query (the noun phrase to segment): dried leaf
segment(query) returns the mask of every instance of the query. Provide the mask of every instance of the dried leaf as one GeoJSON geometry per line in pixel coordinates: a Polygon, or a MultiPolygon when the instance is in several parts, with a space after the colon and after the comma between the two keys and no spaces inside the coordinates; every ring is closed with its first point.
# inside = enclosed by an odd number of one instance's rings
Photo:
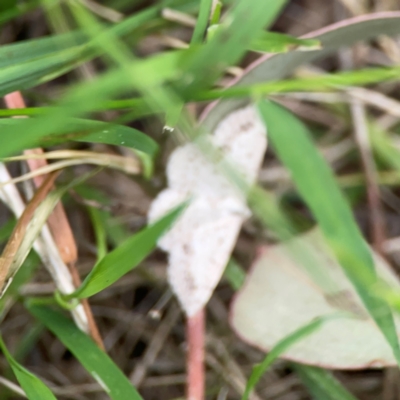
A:
{"type": "MultiPolygon", "coordinates": [[[[47,225],[44,225],[40,235],[34,243],[33,246],[35,250],[40,257],[45,267],[47,268],[61,293],[68,294],[74,292],[76,288],[73,284],[71,275],[66,265],[61,257],[53,238],[47,225]]],[[[18,218],[24,213],[25,205],[18,191],[14,185],[10,184],[0,188],[0,198],[13,212],[18,218]]],[[[88,332],[88,323],[86,315],[82,305],[78,305],[75,309],[71,311],[76,323],[83,331],[88,332]]],[[[9,181],[11,178],[3,163],[0,163],[0,182],[9,181]]]]}
{"type": "Polygon", "coordinates": [[[4,162],[31,159],[41,160],[44,159],[52,159],[65,158],[64,160],[48,164],[46,163],[32,171],[8,181],[0,183],[0,187],[12,183],[16,183],[43,175],[61,169],[71,166],[85,164],[85,163],[118,169],[128,174],[139,174],[141,169],[140,163],[137,159],[111,154],[105,154],[88,151],[61,150],[50,152],[11,157],[3,159],[4,162]]]}
{"type": "Polygon", "coordinates": [[[14,275],[22,264],[29,252],[37,236],[28,235],[29,226],[35,223],[33,216],[36,210],[51,189],[58,173],[53,173],[45,180],[26,207],[23,213],[19,219],[0,258],[0,291],[2,292],[7,280],[14,275]]]}
{"type": "Polygon", "coordinates": [[[221,163],[228,161],[245,177],[248,183],[254,182],[266,148],[266,131],[254,107],[250,106],[231,112],[218,126],[208,140],[221,153],[220,161],[214,163],[192,142],[176,149],[171,156],[167,168],[169,188],[160,193],[151,206],[149,218],[152,222],[183,201],[191,198],[190,205],[168,233],[159,240],[159,246],[169,253],[169,281],[187,315],[192,316],[206,304],[219,281],[234,246],[243,221],[250,215],[244,195],[234,187],[219,169],[221,163]]]}

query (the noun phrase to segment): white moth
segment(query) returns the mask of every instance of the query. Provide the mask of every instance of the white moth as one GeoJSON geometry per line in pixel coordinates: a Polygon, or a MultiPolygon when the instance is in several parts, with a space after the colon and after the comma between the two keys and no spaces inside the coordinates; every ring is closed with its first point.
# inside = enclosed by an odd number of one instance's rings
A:
{"type": "MultiPolygon", "coordinates": [[[[334,318],[328,320],[315,331],[290,346],[281,357],[290,360],[327,369],[343,369],[350,370],[396,366],[396,361],[392,351],[384,337],[370,316],[359,296],[329,247],[324,240],[322,232],[318,227],[291,240],[287,243],[266,246],[256,259],[247,276],[246,281],[236,295],[231,309],[230,318],[231,325],[241,339],[262,350],[268,352],[278,343],[296,330],[317,319],[344,313],[342,318],[334,318]],[[310,274],[288,250],[288,243],[294,244],[307,250],[314,259],[326,278],[334,282],[334,288],[326,292],[318,285],[310,274]]],[[[400,281],[389,265],[380,257],[372,252],[377,274],[383,285],[397,293],[400,289],[400,281]]],[[[400,336],[400,315],[395,311],[393,314],[397,335],[400,336]]]]}
{"type": "Polygon", "coordinates": [[[249,184],[253,183],[257,176],[267,145],[266,128],[252,105],[233,112],[220,122],[209,139],[212,145],[221,152],[222,158],[216,164],[209,160],[194,143],[188,143],[176,149],[171,155],[167,167],[168,188],[162,191],[152,203],[149,213],[149,222],[160,218],[175,206],[187,199],[192,199],[189,206],[170,230],[159,241],[159,246],[169,253],[168,279],[184,310],[189,317],[197,313],[207,303],[220,279],[237,239],[243,221],[251,215],[246,203],[245,194],[239,192],[229,180],[220,170],[220,163],[227,161],[239,171],[249,184]]]}

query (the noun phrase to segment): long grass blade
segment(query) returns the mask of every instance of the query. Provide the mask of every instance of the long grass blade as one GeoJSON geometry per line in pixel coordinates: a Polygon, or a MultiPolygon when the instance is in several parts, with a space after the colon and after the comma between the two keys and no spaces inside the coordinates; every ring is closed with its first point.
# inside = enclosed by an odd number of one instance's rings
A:
{"type": "Polygon", "coordinates": [[[307,129],[298,119],[285,109],[272,102],[260,101],[258,105],[261,115],[267,126],[270,139],[279,157],[291,173],[294,181],[300,193],[310,208],[319,224],[326,240],[350,280],[356,289],[365,306],[391,347],[398,364],[400,365],[400,349],[391,311],[387,303],[371,294],[374,286],[378,282],[371,253],[363,238],[359,229],[354,219],[349,205],[337,185],[332,172],[313,144],[307,129]]]}
{"type": "Polygon", "coordinates": [[[200,8],[199,13],[194,31],[192,35],[191,41],[191,45],[200,44],[204,40],[206,31],[210,16],[213,0],[202,0],[200,4],[200,8]]]}
{"type": "Polygon", "coordinates": [[[280,341],[269,353],[262,362],[254,367],[246,385],[245,391],[242,397],[242,400],[248,400],[250,394],[262,376],[269,368],[276,359],[284,353],[289,348],[318,329],[325,323],[335,318],[351,317],[350,315],[346,315],[343,313],[338,313],[315,319],[308,324],[300,328],[280,341]]]}
{"type": "Polygon", "coordinates": [[[99,292],[114,283],[125,274],[137,266],[150,252],[156,245],[158,239],[174,222],[185,208],[185,203],[174,209],[165,216],[153,224],[128,239],[122,244],[99,261],[77,291],[68,297],[87,298],[99,292]]]}
{"type": "Polygon", "coordinates": [[[29,400],[56,400],[56,398],[47,386],[38,378],[18,363],[14,358],[9,352],[0,336],[0,346],[1,350],[6,358],[12,369],[17,379],[29,400]]]}
{"type": "Polygon", "coordinates": [[[191,77],[191,84],[183,91],[186,93],[194,92],[217,79],[227,67],[235,64],[244,54],[249,47],[252,40],[260,34],[261,30],[271,24],[288,1],[284,0],[264,1],[262,0],[243,0],[238,2],[221,24],[217,31],[209,42],[191,56],[187,62],[186,69],[188,77],[191,77]]]}
{"type": "Polygon", "coordinates": [[[329,371],[314,367],[293,363],[292,365],[294,369],[315,400],[358,400],[350,393],[344,387],[329,371]]]}
{"type": "Polygon", "coordinates": [[[83,366],[102,387],[112,400],[142,400],[142,398],[122,372],[110,358],[86,335],[82,332],[68,319],[58,312],[47,307],[28,303],[27,305],[28,311],[53,333],[71,352],[80,362],[83,366]]]}

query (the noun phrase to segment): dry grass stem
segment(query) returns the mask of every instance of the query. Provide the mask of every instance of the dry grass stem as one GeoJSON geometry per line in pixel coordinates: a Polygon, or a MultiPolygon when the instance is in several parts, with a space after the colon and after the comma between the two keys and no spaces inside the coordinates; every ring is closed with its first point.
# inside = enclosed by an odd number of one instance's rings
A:
{"type": "Polygon", "coordinates": [[[140,362],[135,366],[134,370],[130,373],[129,378],[132,383],[135,387],[140,387],[146,376],[149,368],[154,362],[157,356],[162,349],[172,328],[173,328],[178,321],[181,314],[181,312],[178,306],[174,304],[168,310],[164,319],[160,323],[151,340],[140,362]]]}
{"type": "Polygon", "coordinates": [[[191,27],[191,28],[195,27],[196,23],[196,18],[195,18],[188,14],[175,10],[168,8],[164,8],[162,11],[162,17],[167,20],[173,22],[175,22],[184,26],[191,27]]]}
{"type": "Polygon", "coordinates": [[[383,215],[383,211],[377,177],[377,172],[370,144],[365,108],[362,102],[358,99],[354,99],[351,105],[351,110],[353,121],[355,137],[360,151],[363,168],[365,173],[367,185],[367,192],[370,216],[370,226],[373,244],[375,249],[379,254],[383,254],[383,245],[386,236],[384,219],[383,215]]]}

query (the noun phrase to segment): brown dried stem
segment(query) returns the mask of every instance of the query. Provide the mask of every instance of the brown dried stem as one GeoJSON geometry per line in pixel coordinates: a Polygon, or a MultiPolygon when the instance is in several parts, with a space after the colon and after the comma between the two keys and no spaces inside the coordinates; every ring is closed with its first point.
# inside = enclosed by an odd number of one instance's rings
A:
{"type": "MultiPolygon", "coordinates": [[[[52,235],[59,251],[61,258],[68,267],[75,287],[80,287],[81,281],[78,271],[75,266],[78,258],[77,246],[62,203],[58,203],[52,213],[49,217],[47,222],[52,235]]],[[[88,300],[84,298],[81,302],[87,316],[89,332],[91,336],[100,348],[104,350],[104,345],[89,304],[88,300]]],[[[20,92],[17,91],[4,96],[4,100],[7,107],[11,109],[22,108],[26,107],[24,100],[20,92]]],[[[34,158],[26,160],[31,172],[46,165],[47,163],[46,159],[37,159],[34,158]]],[[[48,175],[41,175],[33,178],[34,183],[37,188],[41,186],[48,175]]],[[[38,154],[43,154],[42,148],[36,148],[23,151],[25,155],[38,154]]]]}
{"type": "Polygon", "coordinates": [[[379,254],[383,255],[384,251],[383,247],[386,237],[383,210],[378,183],[377,182],[377,173],[370,146],[369,136],[364,104],[358,99],[353,99],[351,107],[353,119],[356,141],[360,151],[362,163],[365,174],[367,186],[367,192],[370,215],[371,236],[374,248],[379,254]]]}

